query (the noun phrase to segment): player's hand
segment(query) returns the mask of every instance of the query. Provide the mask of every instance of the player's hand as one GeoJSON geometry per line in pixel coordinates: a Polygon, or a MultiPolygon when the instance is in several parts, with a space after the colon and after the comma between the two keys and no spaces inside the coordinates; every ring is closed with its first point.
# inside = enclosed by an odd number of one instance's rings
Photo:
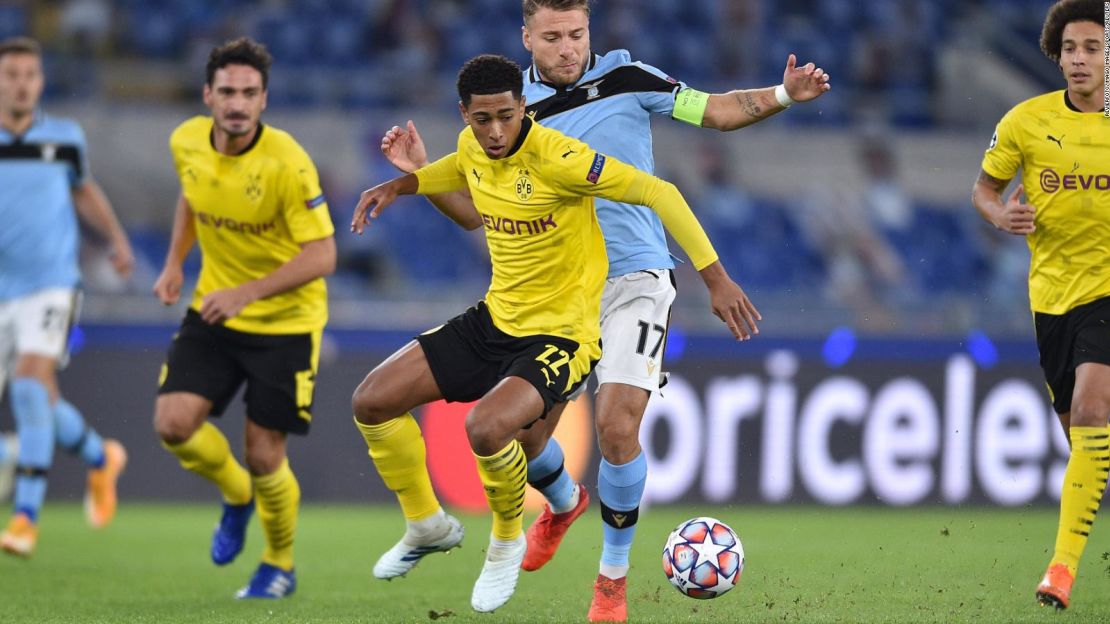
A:
{"type": "Polygon", "coordinates": [[[821,68],[817,67],[811,62],[801,67],[796,67],[796,58],[795,54],[789,54],[783,77],[783,85],[790,98],[797,102],[806,102],[814,99],[831,89],[830,76],[821,68]]]}
{"type": "Polygon", "coordinates": [[[237,287],[213,291],[203,298],[200,314],[203,321],[210,324],[218,324],[236,316],[249,304],[254,301],[254,297],[250,295],[246,287],[237,287]]]}
{"type": "Polygon", "coordinates": [[[117,274],[124,278],[129,277],[133,269],[135,260],[129,241],[126,237],[122,236],[112,241],[110,247],[109,258],[117,274]]]}
{"type": "Polygon", "coordinates": [[[383,208],[393,202],[397,195],[394,185],[387,182],[366,190],[362,192],[354,213],[350,228],[352,232],[361,235],[371,219],[377,218],[383,208]]]}
{"type": "Polygon", "coordinates": [[[396,167],[404,173],[411,173],[428,164],[425,146],[412,120],[408,120],[405,130],[395,125],[382,137],[381,150],[384,156],[396,167]]]}
{"type": "Polygon", "coordinates": [[[1022,201],[1023,185],[1019,184],[1003,205],[1003,210],[997,216],[994,223],[997,228],[1015,235],[1028,235],[1035,231],[1035,219],[1036,211],[1035,207],[1022,201]]]}
{"type": "Polygon", "coordinates": [[[741,287],[731,279],[719,261],[699,271],[709,291],[712,310],[717,317],[727,324],[734,337],[738,340],[746,340],[759,333],[756,321],[763,320],[760,314],[741,287]]]}
{"type": "Polygon", "coordinates": [[[182,285],[184,280],[182,268],[179,266],[166,265],[163,269],[161,273],[156,280],[153,287],[153,291],[155,295],[163,305],[168,306],[175,304],[179,300],[182,285]]]}

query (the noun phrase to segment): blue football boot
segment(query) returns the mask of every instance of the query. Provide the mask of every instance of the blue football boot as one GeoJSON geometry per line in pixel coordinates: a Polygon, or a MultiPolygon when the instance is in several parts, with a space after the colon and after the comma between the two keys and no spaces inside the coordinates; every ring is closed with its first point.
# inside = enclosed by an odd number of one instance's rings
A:
{"type": "Polygon", "coordinates": [[[243,549],[249,520],[254,509],[254,498],[245,505],[232,505],[225,502],[221,518],[213,534],[210,553],[212,561],[217,565],[225,565],[233,561],[243,549]]]}
{"type": "Polygon", "coordinates": [[[275,599],[285,597],[293,594],[296,588],[295,570],[286,571],[266,563],[261,563],[249,582],[247,586],[238,591],[236,595],[236,599],[250,599],[254,598],[267,599],[275,599]]]}

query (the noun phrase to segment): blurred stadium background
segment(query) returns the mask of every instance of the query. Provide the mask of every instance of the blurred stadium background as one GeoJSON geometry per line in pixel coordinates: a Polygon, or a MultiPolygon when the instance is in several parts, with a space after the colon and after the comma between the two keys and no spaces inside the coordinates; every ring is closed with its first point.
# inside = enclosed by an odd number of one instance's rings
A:
{"type": "MultiPolygon", "coordinates": [[[[648,410],[643,433],[654,470],[647,497],[653,502],[741,502],[1046,504],[1057,499],[1067,448],[1051,412],[1036,361],[1025,283],[1028,254],[1023,241],[982,225],[968,198],[994,124],[1011,105],[1063,83],[1036,46],[1047,0],[608,0],[595,2],[591,33],[596,52],[619,47],[704,91],[778,84],[788,52],[823,66],[833,76],[833,92],[749,129],[722,135],[658,120],[655,147],[659,172],[686,192],[734,277],[763,312],[762,333],[750,343],[734,344],[708,309],[704,289],[688,265],[679,269],[680,291],[667,353],[673,382],[648,410]]],[[[395,206],[360,240],[343,228],[360,190],[394,174],[376,148],[385,129],[413,118],[436,156],[451,149],[458,128],[453,79],[462,61],[479,52],[499,52],[526,64],[516,0],[191,0],[0,0],[0,37],[29,33],[47,47],[47,112],[76,118],[88,133],[93,171],[113,202],[136,246],[139,268],[128,282],[117,281],[95,243],[82,249],[87,292],[76,356],[62,380],[64,390],[106,434],[121,437],[132,451],[132,468],[120,484],[124,498],[209,498],[207,485],[185,477],[156,443],[149,424],[157,370],[183,307],[162,309],[149,292],[166,250],[177,186],[167,146],[168,133],[185,117],[206,112],[200,100],[204,60],[210,47],[242,33],[260,39],[275,55],[266,121],[294,133],[318,164],[341,246],[341,269],[330,281],[332,316],[318,390],[314,435],[292,445],[306,500],[388,500],[349,421],[349,394],[364,373],[414,333],[442,322],[482,295],[489,273],[480,233],[460,231],[420,199],[395,206]]],[[[423,414],[438,483],[449,503],[481,506],[476,479],[445,489],[453,461],[470,457],[457,444],[458,409],[439,406],[445,417],[423,414]]],[[[592,483],[596,461],[587,403],[563,427],[576,472],[592,483]]],[[[58,469],[51,483],[52,497],[77,497],[81,471],[58,469]]]]}

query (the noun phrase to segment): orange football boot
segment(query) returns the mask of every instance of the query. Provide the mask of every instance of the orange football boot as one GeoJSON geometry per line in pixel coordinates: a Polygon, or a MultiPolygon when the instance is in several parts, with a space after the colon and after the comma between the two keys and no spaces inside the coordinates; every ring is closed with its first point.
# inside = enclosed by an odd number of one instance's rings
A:
{"type": "Polygon", "coordinates": [[[100,469],[89,469],[88,474],[85,501],[85,513],[87,521],[92,528],[103,528],[113,519],[117,506],[117,496],[116,483],[127,462],[127,454],[122,444],[115,440],[108,439],[103,442],[105,461],[100,469]]]}
{"type": "Polygon", "coordinates": [[[1050,565],[1036,590],[1036,597],[1041,606],[1050,605],[1061,611],[1069,606],[1071,589],[1075,578],[1064,564],[1050,565]]]}
{"type": "Polygon", "coordinates": [[[39,530],[35,524],[26,514],[18,513],[13,515],[6,528],[0,536],[0,549],[11,554],[26,558],[30,557],[35,547],[39,530]]]}
{"type": "Polygon", "coordinates": [[[572,510],[558,514],[552,513],[550,505],[546,504],[542,513],[529,528],[526,534],[527,544],[527,550],[521,566],[524,571],[534,571],[539,569],[552,559],[571,524],[584,513],[588,506],[589,496],[585,486],[580,483],[576,485],[579,491],[578,503],[572,510]]]}
{"type": "Polygon", "coordinates": [[[588,613],[588,621],[593,622],[627,622],[626,582],[627,576],[619,579],[611,579],[603,575],[599,574],[594,586],[594,595],[588,613]]]}

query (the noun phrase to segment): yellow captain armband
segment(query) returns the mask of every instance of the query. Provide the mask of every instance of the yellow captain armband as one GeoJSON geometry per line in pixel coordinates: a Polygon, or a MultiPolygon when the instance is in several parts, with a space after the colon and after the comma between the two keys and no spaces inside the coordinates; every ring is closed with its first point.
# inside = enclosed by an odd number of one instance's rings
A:
{"type": "Polygon", "coordinates": [[[675,103],[672,115],[674,119],[696,126],[701,127],[710,94],[687,88],[678,92],[675,97],[675,103]]]}

